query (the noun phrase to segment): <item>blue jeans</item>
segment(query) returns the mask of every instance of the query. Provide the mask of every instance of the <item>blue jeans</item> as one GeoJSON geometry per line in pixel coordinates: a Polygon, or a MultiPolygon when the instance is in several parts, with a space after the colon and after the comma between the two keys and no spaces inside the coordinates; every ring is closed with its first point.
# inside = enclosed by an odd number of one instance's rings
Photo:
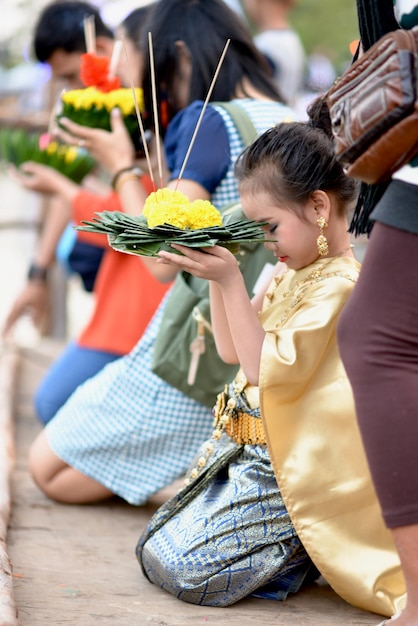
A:
{"type": "Polygon", "coordinates": [[[87,348],[71,343],[51,367],[42,381],[36,392],[34,400],[36,413],[40,421],[44,424],[51,420],[78,386],[101,371],[106,365],[118,359],[120,355],[87,348]]]}

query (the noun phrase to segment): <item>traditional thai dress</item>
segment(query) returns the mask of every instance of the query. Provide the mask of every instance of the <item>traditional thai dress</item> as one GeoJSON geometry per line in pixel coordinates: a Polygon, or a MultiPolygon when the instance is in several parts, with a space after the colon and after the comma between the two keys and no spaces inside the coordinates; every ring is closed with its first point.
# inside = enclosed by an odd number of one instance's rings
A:
{"type": "Polygon", "coordinates": [[[266,332],[260,371],[260,388],[250,385],[241,370],[219,398],[215,410],[215,429],[211,439],[203,445],[181,491],[155,513],[138,543],[137,556],[145,574],[151,581],[181,599],[195,604],[227,606],[249,595],[283,600],[321,572],[340,595],[357,606],[389,615],[404,590],[400,577],[397,555],[381,519],[358,433],[351,389],[340,359],[336,339],[336,325],[341,310],[354,286],[359,270],[358,261],[345,257],[318,260],[308,267],[275,278],[265,297],[260,319],[266,332]]]}

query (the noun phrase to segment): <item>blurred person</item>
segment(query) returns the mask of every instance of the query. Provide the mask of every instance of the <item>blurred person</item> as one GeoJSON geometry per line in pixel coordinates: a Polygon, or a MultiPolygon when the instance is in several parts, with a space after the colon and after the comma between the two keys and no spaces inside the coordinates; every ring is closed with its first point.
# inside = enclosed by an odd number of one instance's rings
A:
{"type": "Polygon", "coordinates": [[[305,73],[306,57],[304,48],[301,39],[290,23],[290,15],[296,4],[296,0],[242,0],[242,4],[249,20],[256,28],[254,39],[255,44],[268,60],[272,68],[274,79],[282,96],[289,104],[293,106],[302,92],[305,73]]]}
{"type": "MultiPolygon", "coordinates": [[[[202,397],[200,386],[187,384],[186,380],[175,386],[155,374],[152,369],[153,350],[164,318],[171,315],[170,297],[177,285],[189,277],[150,258],[162,281],[177,278],[140,340],[130,354],[110,364],[78,389],[38,436],[30,450],[30,469],[35,482],[51,498],[70,503],[93,502],[117,495],[134,505],[144,504],[152,495],[185,473],[198,444],[210,434],[212,426],[212,393],[208,405],[197,399],[202,397]]],[[[148,31],[153,35],[157,99],[164,145],[162,157],[168,172],[168,188],[183,192],[191,200],[210,200],[221,212],[239,199],[233,166],[245,143],[234,121],[225,108],[217,104],[230,102],[253,124],[255,136],[278,122],[294,119],[293,111],[283,104],[272,81],[264,58],[254,45],[248,27],[220,0],[158,0],[142,30],[142,50],[146,46],[148,31]],[[220,58],[228,38],[230,43],[182,176],[178,178],[220,58]]],[[[119,113],[115,111],[110,132],[80,126],[69,121],[60,120],[69,132],[59,134],[71,144],[84,139],[87,147],[120,182],[119,193],[125,212],[139,215],[147,197],[133,169],[133,150],[119,113]]],[[[146,108],[152,111],[150,66],[146,63],[142,79],[146,108]]],[[[260,271],[272,255],[260,245],[260,271]]],[[[208,288],[205,280],[199,287],[208,288]]]]}
{"type": "Polygon", "coordinates": [[[294,107],[303,121],[308,119],[307,109],[310,105],[319,95],[324,94],[330,88],[336,77],[336,71],[331,60],[325,53],[319,51],[308,54],[307,61],[307,68],[304,88],[295,102],[294,107]]]}
{"type": "MultiPolygon", "coordinates": [[[[138,257],[122,254],[110,248],[105,235],[77,232],[77,239],[88,244],[93,244],[104,252],[94,287],[94,307],[91,317],[78,338],[70,343],[48,371],[37,390],[34,398],[36,414],[42,423],[48,422],[80,384],[101,370],[104,366],[130,351],[139,340],[168,286],[156,280],[138,257]]],[[[18,181],[28,189],[51,196],[57,200],[55,212],[47,217],[51,221],[58,213],[58,218],[78,224],[83,220],[92,220],[96,212],[123,210],[116,192],[101,196],[84,189],[52,168],[36,163],[26,163],[14,174],[18,181]]],[[[7,335],[19,317],[31,307],[35,323],[41,324],[41,315],[48,304],[47,283],[41,269],[44,263],[32,267],[28,283],[15,302],[6,320],[2,334],[7,335]]],[[[128,15],[118,30],[120,36],[124,36],[131,69],[134,76],[140,76],[142,59],[138,51],[138,42],[141,28],[149,8],[140,8],[128,15]]],[[[52,257],[56,242],[54,238],[48,239],[44,236],[39,247],[37,259],[45,260],[48,252],[52,257]]],[[[126,73],[126,63],[124,55],[120,60],[120,74],[126,73]]],[[[146,175],[142,181],[148,193],[152,189],[149,179],[146,175]]]]}
{"type": "MultiPolygon", "coordinates": [[[[57,88],[73,89],[84,87],[80,77],[81,58],[86,51],[84,24],[85,17],[93,16],[96,35],[96,51],[98,55],[111,56],[114,44],[113,32],[103,21],[97,8],[88,2],[76,0],[65,0],[61,2],[52,2],[44,7],[38,16],[35,24],[32,44],[34,55],[38,61],[49,66],[57,88]]],[[[57,260],[66,275],[78,274],[86,291],[91,292],[103,254],[102,247],[83,242],[77,238],[69,221],[69,214],[58,197],[46,200],[45,209],[45,216],[38,248],[28,272],[28,285],[27,296],[30,300],[30,312],[37,327],[46,328],[50,306],[47,302],[47,287],[46,278],[49,270],[57,260]]],[[[85,178],[82,185],[106,194],[106,185],[98,178],[91,174],[85,178]]]]}
{"type": "MultiPolygon", "coordinates": [[[[418,262],[418,156],[396,171],[389,182],[364,187],[351,227],[356,234],[370,233],[360,277],[340,320],[338,330],[340,350],[354,393],[358,421],[383,517],[398,551],[407,591],[406,605],[402,612],[381,624],[397,626],[418,626],[418,495],[416,479],[416,451],[418,440],[417,395],[418,363],[418,282],[416,269],[418,262]]],[[[418,4],[416,0],[368,0],[357,0],[357,9],[362,50],[367,50],[383,35],[398,28],[410,29],[418,25],[418,4]]]]}
{"type": "Polygon", "coordinates": [[[80,78],[81,55],[86,52],[84,25],[84,19],[93,16],[94,20],[96,55],[110,57],[113,51],[114,35],[112,31],[103,21],[97,8],[90,3],[77,0],[64,0],[50,3],[41,11],[34,28],[33,47],[36,58],[41,62],[49,65],[56,80],[61,80],[64,88],[73,89],[81,88],[84,86],[80,78]]]}

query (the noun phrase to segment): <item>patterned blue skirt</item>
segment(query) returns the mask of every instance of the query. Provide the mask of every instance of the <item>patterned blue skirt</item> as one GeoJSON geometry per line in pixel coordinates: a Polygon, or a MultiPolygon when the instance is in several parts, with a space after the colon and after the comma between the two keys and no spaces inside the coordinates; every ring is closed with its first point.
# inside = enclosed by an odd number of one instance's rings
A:
{"type": "MultiPolygon", "coordinates": [[[[262,445],[236,445],[225,432],[217,443],[210,462],[201,473],[155,513],[137,545],[137,557],[144,573],[150,581],[182,600],[195,604],[211,606],[228,606],[248,596],[279,600],[284,600],[290,592],[297,592],[305,581],[312,581],[319,575],[296,534],[278,488],[266,446],[262,445]]],[[[207,442],[198,454],[197,461],[206,453],[207,442]]]]}

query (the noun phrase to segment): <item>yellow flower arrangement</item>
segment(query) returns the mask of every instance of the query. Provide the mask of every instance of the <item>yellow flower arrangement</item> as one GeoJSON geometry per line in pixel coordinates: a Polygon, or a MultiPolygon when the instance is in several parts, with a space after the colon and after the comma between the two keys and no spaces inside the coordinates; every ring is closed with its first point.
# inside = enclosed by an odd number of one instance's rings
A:
{"type": "MultiPolygon", "coordinates": [[[[125,125],[138,152],[143,149],[135,107],[135,102],[132,90],[128,88],[122,88],[104,92],[95,87],[91,86],[81,89],[77,89],[64,92],[61,96],[62,109],[57,118],[59,123],[60,117],[65,117],[80,125],[111,131],[110,113],[115,107],[120,109],[125,125]]],[[[143,89],[135,88],[135,98],[139,109],[142,113],[144,125],[147,117],[143,112],[144,106],[143,89]]]]}
{"type": "Polygon", "coordinates": [[[60,144],[54,141],[48,144],[45,150],[48,156],[53,156],[55,155],[62,158],[65,164],[71,164],[77,157],[79,153],[79,149],[75,147],[60,144]]]}
{"type": "Polygon", "coordinates": [[[219,211],[207,200],[196,200],[191,202],[185,194],[175,190],[171,190],[164,188],[152,193],[148,196],[144,206],[143,214],[147,221],[148,226],[151,228],[165,224],[169,224],[180,229],[188,229],[193,230],[222,225],[222,217],[219,211]]]}
{"type": "MultiPolygon", "coordinates": [[[[94,87],[85,87],[87,88],[67,91],[62,94],[61,99],[65,110],[68,107],[76,111],[86,110],[87,111],[105,109],[109,114],[112,109],[116,107],[120,108],[123,116],[135,114],[135,105],[132,90],[127,88],[116,89],[106,93],[99,90],[94,87]]],[[[135,92],[135,96],[137,100],[139,110],[143,110],[144,106],[143,93],[142,89],[136,87],[135,92]]]]}

